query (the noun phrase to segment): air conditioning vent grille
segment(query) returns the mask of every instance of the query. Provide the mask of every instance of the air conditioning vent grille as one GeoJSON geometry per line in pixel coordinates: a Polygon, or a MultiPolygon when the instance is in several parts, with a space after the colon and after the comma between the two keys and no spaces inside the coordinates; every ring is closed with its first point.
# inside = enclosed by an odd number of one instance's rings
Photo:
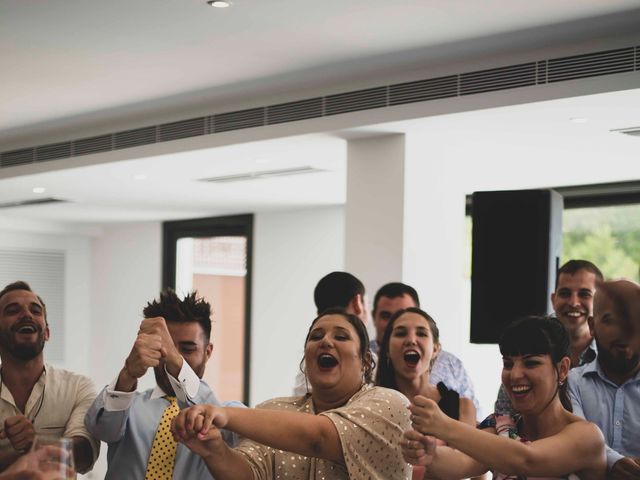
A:
{"type": "Polygon", "coordinates": [[[458,90],[458,79],[456,75],[451,75],[432,79],[403,83],[390,86],[389,93],[389,105],[399,105],[409,103],[446,98],[457,96],[458,90]]]}
{"type": "Polygon", "coordinates": [[[265,122],[265,108],[260,107],[260,108],[249,109],[236,112],[225,113],[212,116],[213,122],[213,132],[217,133],[247,128],[251,128],[264,126],[265,122]]]}
{"type": "Polygon", "coordinates": [[[4,209],[18,207],[28,206],[49,204],[56,203],[66,203],[69,201],[67,200],[50,197],[33,199],[26,200],[22,200],[7,202],[0,203],[0,209],[4,209]]]}
{"type": "Polygon", "coordinates": [[[463,96],[597,76],[638,71],[640,67],[640,46],[618,49],[539,61],[371,88],[355,91],[230,112],[225,112],[202,117],[65,142],[4,152],[0,152],[0,168],[103,152],[198,136],[259,127],[372,109],[463,96]]]}
{"type": "Polygon", "coordinates": [[[163,142],[196,136],[200,136],[205,134],[205,117],[201,117],[192,119],[164,124],[159,126],[158,131],[159,141],[163,142]]]}
{"type": "Polygon", "coordinates": [[[536,62],[523,64],[514,66],[503,67],[475,72],[465,73],[460,76],[460,94],[465,95],[536,85],[537,67],[536,62]]]}
{"type": "Polygon", "coordinates": [[[286,169],[251,172],[231,175],[212,177],[199,180],[201,181],[215,183],[227,183],[270,178],[295,175],[324,172],[326,170],[319,169],[309,166],[305,166],[286,169]]]}
{"type": "Polygon", "coordinates": [[[387,87],[377,87],[358,91],[332,95],[326,97],[325,108],[325,115],[332,115],[370,109],[383,107],[387,106],[387,87]]]}
{"type": "Polygon", "coordinates": [[[74,142],[74,152],[75,156],[98,153],[112,150],[112,135],[102,135],[78,140],[74,142]]]}
{"type": "Polygon", "coordinates": [[[114,135],[114,149],[118,149],[134,147],[144,145],[151,144],[156,142],[156,127],[154,126],[142,128],[119,132],[114,135]]]}
{"type": "Polygon", "coordinates": [[[632,72],[635,68],[635,53],[633,47],[620,49],[549,60],[548,65],[548,82],[555,82],[617,73],[632,72]]]}
{"type": "Polygon", "coordinates": [[[67,158],[71,156],[71,142],[63,142],[65,143],[60,143],[41,146],[36,148],[36,156],[35,161],[37,162],[53,160],[61,158],[67,158]]]}
{"type": "Polygon", "coordinates": [[[286,103],[267,107],[267,125],[275,124],[320,117],[323,115],[322,109],[323,107],[322,98],[313,98],[310,99],[286,103]]]}
{"type": "Polygon", "coordinates": [[[9,167],[33,163],[34,159],[35,149],[31,148],[17,150],[4,152],[0,153],[0,168],[9,167]]]}

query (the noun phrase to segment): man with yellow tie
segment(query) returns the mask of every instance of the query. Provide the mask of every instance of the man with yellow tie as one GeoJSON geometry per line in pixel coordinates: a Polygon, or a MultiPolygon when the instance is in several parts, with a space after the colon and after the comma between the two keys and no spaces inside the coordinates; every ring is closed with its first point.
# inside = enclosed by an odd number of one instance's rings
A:
{"type": "MultiPolygon", "coordinates": [[[[201,380],[213,347],[210,341],[211,325],[211,306],[193,292],[181,300],[171,289],[161,293],[159,300],[148,303],[143,311],[144,317],[132,349],[119,374],[97,397],[87,414],[85,424],[90,433],[108,444],[108,467],[105,480],[143,479],[147,480],[212,479],[201,458],[182,445],[176,445],[169,428],[172,419],[180,409],[194,404],[205,403],[221,405],[207,384],[201,380]],[[155,388],[140,392],[136,391],[138,380],[149,368],[153,368],[156,380],[155,388]]],[[[232,446],[235,440],[230,432],[224,432],[225,440],[232,446]]]]}

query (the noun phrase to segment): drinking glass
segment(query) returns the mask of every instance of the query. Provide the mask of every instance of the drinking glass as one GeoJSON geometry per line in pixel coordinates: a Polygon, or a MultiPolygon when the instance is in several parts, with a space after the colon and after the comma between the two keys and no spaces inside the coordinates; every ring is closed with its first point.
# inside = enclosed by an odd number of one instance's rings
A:
{"type": "Polygon", "coordinates": [[[38,463],[38,470],[43,473],[45,478],[54,480],[76,480],[77,477],[75,467],[73,453],[73,442],[71,438],[59,438],[43,436],[37,436],[33,443],[32,450],[36,452],[36,456],[38,463]]]}

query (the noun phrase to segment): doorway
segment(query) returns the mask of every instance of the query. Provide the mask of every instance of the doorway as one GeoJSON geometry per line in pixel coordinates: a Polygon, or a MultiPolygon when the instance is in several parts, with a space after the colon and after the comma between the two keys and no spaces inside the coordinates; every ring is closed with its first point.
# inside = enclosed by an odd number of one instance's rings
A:
{"type": "Polygon", "coordinates": [[[163,223],[163,286],[173,288],[181,297],[194,290],[212,305],[212,323],[211,340],[214,346],[213,354],[207,365],[203,379],[207,382],[221,401],[241,400],[246,404],[249,398],[251,263],[253,215],[243,215],[170,222],[163,223]]]}

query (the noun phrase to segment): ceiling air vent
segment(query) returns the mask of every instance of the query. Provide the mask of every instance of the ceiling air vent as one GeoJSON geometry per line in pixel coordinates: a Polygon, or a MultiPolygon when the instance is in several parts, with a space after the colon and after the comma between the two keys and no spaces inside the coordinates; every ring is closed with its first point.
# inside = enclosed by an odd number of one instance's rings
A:
{"type": "Polygon", "coordinates": [[[275,124],[320,117],[322,116],[322,98],[313,98],[304,100],[269,106],[267,108],[267,125],[275,124]]]}
{"type": "Polygon", "coordinates": [[[74,156],[83,155],[109,151],[112,149],[112,134],[105,135],[81,139],[74,142],[73,143],[74,156]]]}
{"type": "Polygon", "coordinates": [[[37,162],[53,160],[63,158],[67,158],[71,156],[71,142],[65,142],[61,143],[53,144],[42,146],[36,147],[36,154],[35,161],[37,162]]]}
{"type": "Polygon", "coordinates": [[[69,201],[67,200],[54,198],[49,196],[48,198],[42,198],[16,201],[0,203],[0,209],[4,209],[17,207],[28,206],[40,205],[56,203],[65,203],[69,201]]]}
{"type": "Polygon", "coordinates": [[[152,144],[156,142],[156,129],[155,125],[150,127],[146,127],[120,132],[114,134],[114,148],[118,149],[134,147],[144,145],[152,144]]]}
{"type": "Polygon", "coordinates": [[[168,141],[202,135],[206,134],[205,127],[205,117],[201,117],[192,119],[164,124],[159,126],[159,141],[168,141]]]}
{"type": "Polygon", "coordinates": [[[387,106],[387,86],[379,87],[327,96],[325,103],[325,115],[331,115],[383,107],[387,106]]]}
{"type": "Polygon", "coordinates": [[[458,83],[456,75],[442,77],[393,85],[390,86],[389,97],[389,105],[399,105],[409,103],[453,97],[457,95],[458,83]]]}
{"type": "Polygon", "coordinates": [[[239,174],[222,176],[200,179],[200,181],[219,183],[225,183],[246,181],[286,176],[325,172],[326,170],[319,169],[309,166],[304,166],[295,168],[276,170],[251,172],[239,174]]]}
{"type": "Polygon", "coordinates": [[[548,82],[554,82],[626,72],[633,72],[635,67],[635,56],[634,47],[620,49],[548,60],[548,82]]]}
{"type": "Polygon", "coordinates": [[[537,71],[536,61],[524,64],[496,68],[474,72],[460,74],[460,94],[465,95],[536,85],[537,71]]]}
{"type": "Polygon", "coordinates": [[[262,107],[233,112],[212,115],[212,133],[215,133],[247,128],[260,127],[265,125],[265,108],[262,107]]]}
{"type": "Polygon", "coordinates": [[[633,128],[629,128],[610,130],[614,132],[620,133],[632,136],[636,136],[640,137],[640,127],[631,127],[633,128]]]}
{"type": "Polygon", "coordinates": [[[33,163],[35,150],[34,148],[25,148],[27,149],[13,150],[15,151],[2,152],[0,155],[0,167],[8,167],[29,164],[33,163]]]}

